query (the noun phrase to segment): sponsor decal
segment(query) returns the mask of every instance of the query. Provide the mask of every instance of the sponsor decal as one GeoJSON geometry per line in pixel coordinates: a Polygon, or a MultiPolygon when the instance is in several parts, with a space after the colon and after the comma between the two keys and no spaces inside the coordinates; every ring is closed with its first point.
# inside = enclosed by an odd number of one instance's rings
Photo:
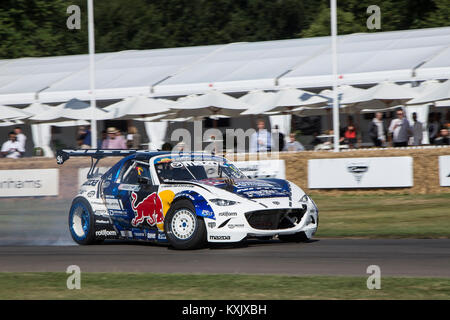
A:
{"type": "Polygon", "coordinates": [[[167,163],[172,161],[172,159],[170,158],[161,158],[163,159],[158,159],[155,164],[163,163],[167,163]]]}
{"type": "Polygon", "coordinates": [[[87,197],[89,197],[89,198],[94,196],[96,192],[95,191],[91,191],[87,193],[87,197]]]}
{"type": "Polygon", "coordinates": [[[99,181],[98,179],[93,179],[95,180],[88,180],[83,183],[83,186],[96,186],[99,181]]]}
{"type": "Polygon", "coordinates": [[[122,231],[120,232],[123,237],[127,237],[132,238],[132,234],[133,235],[131,231],[122,231]]]}
{"type": "Polygon", "coordinates": [[[359,184],[361,181],[364,174],[365,173],[369,170],[369,166],[368,164],[363,162],[358,162],[360,163],[349,163],[347,166],[347,171],[351,173],[354,177],[357,183],[359,184]]]}
{"type": "Polygon", "coordinates": [[[218,228],[222,228],[232,219],[230,218],[224,221],[224,222],[220,224],[218,228]]]}
{"type": "Polygon", "coordinates": [[[169,190],[164,190],[158,193],[158,195],[162,202],[163,208],[163,212],[164,216],[165,216],[169,209],[171,204],[172,203],[175,196],[175,194],[173,191],[169,190]]]}
{"type": "Polygon", "coordinates": [[[117,199],[106,199],[105,201],[105,205],[109,208],[107,209],[118,210],[122,210],[122,207],[120,203],[117,199]]]}
{"type": "Polygon", "coordinates": [[[212,216],[215,214],[209,210],[203,209],[202,211],[202,215],[207,217],[212,216]]]}
{"type": "Polygon", "coordinates": [[[229,217],[237,216],[237,212],[222,212],[218,213],[218,216],[229,217]]]}
{"type": "Polygon", "coordinates": [[[109,209],[109,214],[113,216],[126,216],[124,217],[128,216],[127,212],[122,210],[117,210],[111,209],[110,211],[109,209]]]}
{"type": "Polygon", "coordinates": [[[275,205],[280,205],[280,202],[278,201],[273,201],[272,203],[275,205]]]}
{"type": "Polygon", "coordinates": [[[229,236],[216,236],[212,235],[208,238],[210,238],[210,240],[231,240],[231,237],[229,236]]]}
{"type": "Polygon", "coordinates": [[[208,222],[208,227],[211,228],[215,228],[216,227],[216,223],[214,222],[208,222]]]}
{"type": "Polygon", "coordinates": [[[158,239],[161,240],[166,240],[166,235],[163,233],[159,233],[158,235],[158,239]]]}
{"type": "Polygon", "coordinates": [[[118,188],[119,190],[130,191],[136,191],[136,192],[140,190],[140,186],[139,185],[127,184],[120,184],[118,188]]]}
{"type": "Polygon", "coordinates": [[[163,189],[180,188],[193,188],[196,186],[189,184],[172,184],[168,185],[162,185],[159,187],[163,189]]]}
{"type": "Polygon", "coordinates": [[[131,203],[135,216],[132,220],[132,226],[140,226],[145,220],[151,226],[158,224],[163,223],[164,219],[162,202],[160,198],[157,193],[153,193],[149,195],[140,202],[136,204],[138,196],[133,191],[131,195],[132,199],[131,203]]]}
{"type": "Polygon", "coordinates": [[[235,228],[243,228],[244,226],[244,224],[228,224],[228,228],[232,229],[235,228]]]}
{"type": "Polygon", "coordinates": [[[103,229],[103,230],[96,231],[95,234],[97,236],[115,236],[117,235],[116,231],[103,229]]]}
{"type": "Polygon", "coordinates": [[[107,220],[96,220],[95,223],[98,224],[109,224],[111,223],[107,220]]]}
{"type": "Polygon", "coordinates": [[[135,232],[134,235],[136,237],[145,237],[146,236],[145,233],[141,232],[135,232]]]}
{"type": "Polygon", "coordinates": [[[151,232],[147,233],[147,239],[156,239],[157,236],[156,232],[151,232]]]}

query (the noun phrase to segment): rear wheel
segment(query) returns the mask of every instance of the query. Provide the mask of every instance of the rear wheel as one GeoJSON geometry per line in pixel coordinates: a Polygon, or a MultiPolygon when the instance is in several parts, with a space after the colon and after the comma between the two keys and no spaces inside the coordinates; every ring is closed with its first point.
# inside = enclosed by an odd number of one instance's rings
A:
{"type": "Polygon", "coordinates": [[[176,249],[182,249],[186,250],[191,249],[196,249],[205,246],[207,236],[205,224],[203,219],[195,214],[195,209],[191,201],[182,199],[172,205],[165,217],[164,222],[164,228],[166,235],[166,237],[170,244],[176,249]]]}
{"type": "Polygon", "coordinates": [[[76,198],[73,202],[70,210],[69,217],[69,229],[72,237],[75,242],[81,245],[87,245],[95,243],[95,231],[94,216],[91,208],[89,202],[82,198],[76,198]]]}

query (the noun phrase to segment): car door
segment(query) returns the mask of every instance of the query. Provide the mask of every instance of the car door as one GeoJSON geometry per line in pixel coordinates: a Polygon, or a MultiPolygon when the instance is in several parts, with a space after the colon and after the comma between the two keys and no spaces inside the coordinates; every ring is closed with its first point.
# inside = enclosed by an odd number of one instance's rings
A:
{"type": "MultiPolygon", "coordinates": [[[[157,229],[157,224],[163,222],[162,205],[158,195],[158,185],[153,184],[149,166],[147,162],[136,160],[132,160],[125,171],[118,187],[118,197],[128,214],[127,226],[129,230],[142,229],[157,229]]],[[[133,237],[136,233],[143,237],[145,233],[140,232],[133,232],[133,237]]]]}

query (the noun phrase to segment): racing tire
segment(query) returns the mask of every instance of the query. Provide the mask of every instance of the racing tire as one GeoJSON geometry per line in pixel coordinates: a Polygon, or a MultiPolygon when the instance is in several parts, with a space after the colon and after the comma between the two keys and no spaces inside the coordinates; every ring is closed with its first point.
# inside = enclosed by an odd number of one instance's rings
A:
{"type": "Polygon", "coordinates": [[[91,207],[87,200],[81,198],[77,198],[73,200],[69,214],[69,218],[68,220],[69,226],[69,230],[74,241],[81,245],[88,245],[97,243],[95,236],[95,224],[94,215],[92,211],[91,207]]]}
{"type": "Polygon", "coordinates": [[[177,201],[171,206],[164,219],[164,228],[167,240],[173,248],[181,250],[188,250],[197,249],[205,246],[207,239],[206,227],[203,218],[196,216],[195,209],[191,201],[183,199],[178,201],[177,201]]]}
{"type": "Polygon", "coordinates": [[[306,236],[305,232],[302,231],[297,233],[288,235],[279,235],[278,237],[281,241],[286,242],[305,242],[309,240],[310,239],[306,236]]]}

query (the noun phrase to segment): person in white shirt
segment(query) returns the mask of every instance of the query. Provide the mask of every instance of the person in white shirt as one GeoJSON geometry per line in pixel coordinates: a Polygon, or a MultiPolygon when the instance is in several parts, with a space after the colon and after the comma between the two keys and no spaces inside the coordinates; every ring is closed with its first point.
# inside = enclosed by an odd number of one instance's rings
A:
{"type": "Polygon", "coordinates": [[[383,120],[383,115],[380,111],[375,114],[375,117],[369,125],[369,135],[371,138],[373,142],[375,147],[381,147],[386,142],[386,138],[387,130],[383,120]]]}
{"type": "Polygon", "coordinates": [[[250,142],[250,152],[270,152],[272,148],[273,144],[272,134],[265,129],[265,124],[264,120],[258,120],[257,126],[258,128],[256,132],[251,135],[250,142]]]}
{"type": "Polygon", "coordinates": [[[14,133],[16,134],[16,138],[19,143],[20,143],[23,150],[25,150],[25,148],[27,137],[22,133],[22,129],[20,127],[16,127],[15,129],[14,127],[14,133]]]}
{"type": "Polygon", "coordinates": [[[305,150],[303,145],[299,142],[295,140],[295,134],[293,133],[291,133],[289,137],[289,142],[286,143],[284,147],[283,151],[303,151],[305,150]]]}
{"type": "Polygon", "coordinates": [[[4,157],[16,159],[22,156],[25,151],[17,140],[16,135],[14,132],[10,132],[9,135],[9,140],[3,143],[2,147],[0,152],[2,157],[4,157]]]}
{"type": "Polygon", "coordinates": [[[403,110],[399,110],[395,113],[397,114],[397,118],[392,120],[389,127],[389,131],[393,136],[393,147],[405,147],[408,145],[408,141],[411,131],[410,126],[408,120],[404,116],[403,110]]]}

